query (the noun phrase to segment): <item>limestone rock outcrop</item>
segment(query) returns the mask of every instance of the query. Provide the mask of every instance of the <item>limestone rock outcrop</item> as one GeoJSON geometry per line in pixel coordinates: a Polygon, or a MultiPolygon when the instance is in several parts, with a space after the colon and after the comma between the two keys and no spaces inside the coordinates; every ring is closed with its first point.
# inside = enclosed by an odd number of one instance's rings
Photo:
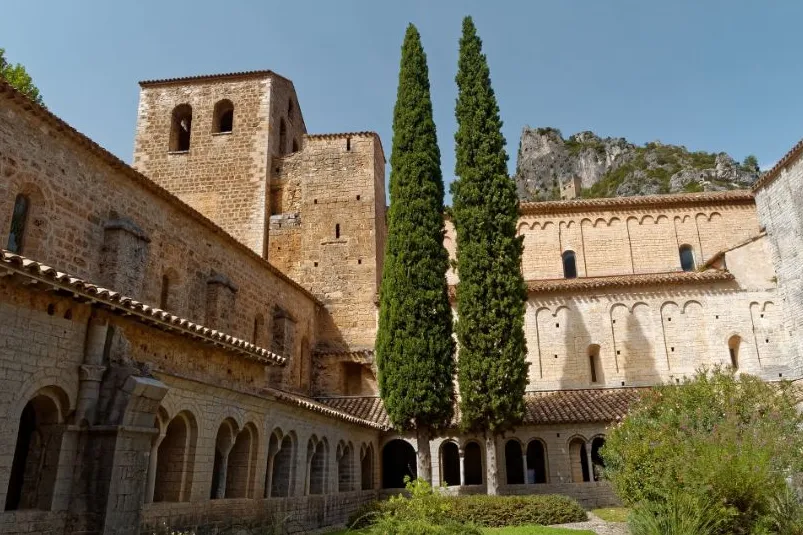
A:
{"type": "Polygon", "coordinates": [[[567,197],[566,185],[573,182],[578,188],[567,196],[602,197],[626,196],[662,193],[729,190],[749,187],[759,178],[759,171],[756,167],[738,163],[726,153],[690,152],[686,147],[652,142],[639,147],[623,138],[602,138],[591,132],[581,132],[564,139],[560,131],[554,128],[536,128],[524,127],[519,146],[516,175],[519,194],[522,200],[554,200],[567,197]]]}

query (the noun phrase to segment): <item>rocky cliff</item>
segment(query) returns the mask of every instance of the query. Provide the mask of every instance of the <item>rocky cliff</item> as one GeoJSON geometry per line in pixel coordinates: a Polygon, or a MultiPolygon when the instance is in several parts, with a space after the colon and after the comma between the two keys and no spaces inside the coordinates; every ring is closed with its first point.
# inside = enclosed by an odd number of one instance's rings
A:
{"type": "Polygon", "coordinates": [[[583,132],[564,139],[559,130],[552,128],[536,128],[524,127],[519,145],[516,178],[521,200],[557,200],[566,194],[565,185],[577,180],[581,188],[576,196],[589,197],[613,197],[678,192],[712,191],[745,188],[753,184],[759,176],[759,169],[754,159],[748,159],[741,165],[724,153],[690,152],[685,147],[652,142],[640,147],[622,138],[601,138],[591,132],[583,132]]]}

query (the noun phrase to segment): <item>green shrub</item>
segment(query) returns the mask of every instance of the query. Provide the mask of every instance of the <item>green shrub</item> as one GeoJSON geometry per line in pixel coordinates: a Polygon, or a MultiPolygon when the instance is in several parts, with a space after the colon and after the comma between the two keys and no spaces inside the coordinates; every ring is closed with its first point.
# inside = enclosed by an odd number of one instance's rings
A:
{"type": "Polygon", "coordinates": [[[430,485],[420,479],[406,484],[410,497],[400,495],[385,501],[368,504],[350,518],[348,524],[351,529],[360,529],[369,526],[382,526],[386,529],[402,529],[402,525],[420,525],[419,520],[448,527],[453,524],[466,523],[471,526],[496,527],[536,524],[544,525],[583,521],[588,518],[584,510],[575,500],[565,496],[552,495],[494,496],[481,495],[459,496],[446,496],[434,491],[430,485]]]}
{"type": "Polygon", "coordinates": [[[729,514],[723,508],[708,498],[693,493],[689,493],[678,490],[671,493],[661,501],[651,501],[645,502],[633,509],[628,520],[632,535],[715,535],[728,524],[729,514]]]}
{"type": "MultiPolygon", "coordinates": [[[[661,385],[645,395],[639,405],[631,410],[627,417],[610,431],[602,455],[606,464],[605,474],[622,500],[628,505],[637,505],[660,516],[661,502],[677,490],[691,500],[721,504],[720,511],[730,522],[722,533],[739,534],[756,533],[773,508],[774,499],[786,489],[785,477],[802,469],[798,452],[803,450],[803,435],[799,431],[803,418],[796,408],[796,397],[789,383],[768,384],[756,377],[718,368],[710,372],[701,371],[680,385],[661,385]]],[[[682,510],[690,503],[678,501],[674,510],[682,510]]]]}
{"type": "Polygon", "coordinates": [[[770,511],[766,517],[765,521],[771,532],[780,535],[803,535],[803,505],[796,493],[787,487],[782,491],[777,494],[773,500],[770,511]]]}
{"type": "Polygon", "coordinates": [[[566,496],[553,495],[494,496],[480,495],[446,498],[451,503],[450,512],[452,518],[461,519],[483,527],[491,527],[514,526],[526,524],[539,524],[544,525],[583,521],[587,519],[586,512],[576,501],[566,496]]]}

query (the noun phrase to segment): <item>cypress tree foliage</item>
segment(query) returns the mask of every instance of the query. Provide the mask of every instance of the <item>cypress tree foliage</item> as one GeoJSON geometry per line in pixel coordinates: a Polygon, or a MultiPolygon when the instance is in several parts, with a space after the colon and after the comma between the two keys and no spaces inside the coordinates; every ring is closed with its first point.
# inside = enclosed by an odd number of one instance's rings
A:
{"type": "Polygon", "coordinates": [[[380,392],[391,421],[396,429],[416,429],[418,437],[418,475],[431,483],[431,463],[429,447],[432,430],[448,424],[453,414],[454,392],[454,342],[452,336],[452,317],[446,280],[449,258],[443,243],[445,225],[443,217],[444,188],[440,165],[440,155],[433,116],[427,62],[417,29],[411,24],[407,29],[402,49],[397,99],[394,114],[387,243],[385,252],[380,295],[380,313],[376,347],[380,392]]]}
{"type": "Polygon", "coordinates": [[[495,442],[496,436],[521,422],[524,414],[524,393],[527,383],[526,345],[523,328],[526,291],[520,268],[523,249],[522,238],[515,235],[518,216],[518,198],[514,182],[508,175],[505,145],[498,105],[491,85],[488,65],[471,17],[466,17],[463,22],[457,77],[458,95],[456,106],[458,129],[456,133],[456,180],[452,184],[453,201],[452,216],[457,235],[457,266],[459,281],[456,291],[457,302],[458,376],[460,399],[461,425],[465,430],[485,433],[488,494],[497,494],[498,474],[495,442]]]}

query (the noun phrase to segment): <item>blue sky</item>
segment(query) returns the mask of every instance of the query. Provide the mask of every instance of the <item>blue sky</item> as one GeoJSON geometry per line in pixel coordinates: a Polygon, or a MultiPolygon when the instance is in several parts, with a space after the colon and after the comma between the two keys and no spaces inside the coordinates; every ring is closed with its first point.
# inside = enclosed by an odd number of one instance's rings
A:
{"type": "Polygon", "coordinates": [[[187,75],[270,68],[294,81],[308,128],[311,133],[377,130],[390,157],[392,112],[395,99],[401,41],[408,21],[417,24],[428,56],[436,121],[443,158],[444,177],[449,182],[454,172],[454,79],[462,16],[471,13],[483,40],[503,120],[513,172],[520,131],[524,125],[558,127],[566,135],[586,129],[640,143],[653,140],[685,145],[694,150],[726,151],[739,160],[753,152],[763,168],[773,165],[803,134],[803,41],[800,37],[803,1],[690,0],[652,1],[637,0],[465,1],[432,0],[399,2],[344,0],[224,1],[56,1],[4,0],[0,17],[0,43],[11,61],[25,64],[52,111],[126,161],[131,162],[139,80],[187,75]]]}

